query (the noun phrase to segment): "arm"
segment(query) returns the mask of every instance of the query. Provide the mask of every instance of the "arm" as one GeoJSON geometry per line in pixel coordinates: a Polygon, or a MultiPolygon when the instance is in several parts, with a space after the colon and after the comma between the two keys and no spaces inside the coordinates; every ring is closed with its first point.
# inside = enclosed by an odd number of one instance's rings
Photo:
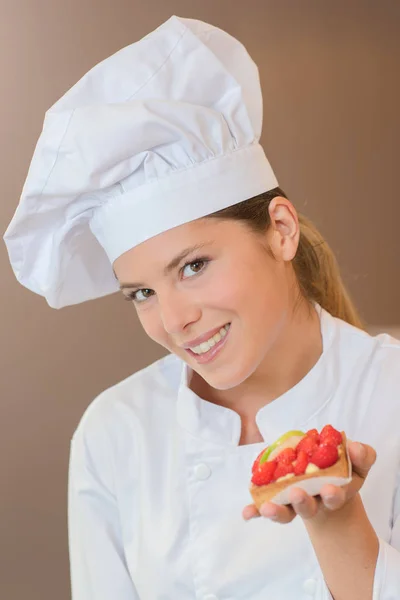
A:
{"type": "Polygon", "coordinates": [[[366,514],[360,495],[356,494],[340,511],[334,512],[326,519],[313,519],[305,520],[305,524],[323,574],[326,585],[332,595],[326,593],[327,600],[332,597],[336,600],[373,600],[374,578],[379,549],[379,540],[366,514]]]}
{"type": "Polygon", "coordinates": [[[140,600],[127,568],[122,545],[118,509],[111,483],[112,472],[109,453],[106,452],[104,443],[93,444],[90,450],[83,433],[78,429],[71,442],[69,474],[68,507],[69,543],[72,600],[140,600]],[[96,461],[101,467],[101,474],[96,467],[96,461]]]}

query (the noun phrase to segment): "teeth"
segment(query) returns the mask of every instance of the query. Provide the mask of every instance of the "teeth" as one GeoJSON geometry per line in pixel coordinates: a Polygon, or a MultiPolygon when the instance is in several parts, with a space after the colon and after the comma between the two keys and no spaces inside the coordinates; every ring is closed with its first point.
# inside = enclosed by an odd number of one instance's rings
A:
{"type": "Polygon", "coordinates": [[[197,346],[190,349],[197,354],[202,354],[209,351],[210,349],[224,337],[225,337],[229,329],[230,325],[231,324],[227,324],[216,333],[213,337],[197,346]]]}

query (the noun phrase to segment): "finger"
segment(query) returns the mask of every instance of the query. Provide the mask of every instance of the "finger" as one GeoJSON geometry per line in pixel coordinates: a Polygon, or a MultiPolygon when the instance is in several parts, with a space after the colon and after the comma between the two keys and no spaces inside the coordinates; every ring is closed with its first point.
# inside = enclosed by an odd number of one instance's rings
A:
{"type": "Polygon", "coordinates": [[[243,510],[242,515],[244,519],[245,520],[249,520],[253,518],[260,517],[260,513],[259,512],[254,504],[250,504],[252,505],[247,505],[243,510]]]}
{"type": "Polygon", "coordinates": [[[376,460],[376,452],[371,446],[357,442],[350,442],[348,447],[349,453],[353,468],[353,471],[363,479],[365,479],[376,460]]]}
{"type": "Polygon", "coordinates": [[[322,489],[320,493],[321,500],[323,504],[327,509],[332,511],[337,510],[343,507],[347,500],[347,493],[345,488],[340,487],[329,484],[326,484],[322,489]]]}
{"type": "Polygon", "coordinates": [[[296,514],[297,514],[304,519],[309,519],[315,516],[319,509],[319,504],[317,499],[309,495],[303,490],[300,488],[294,488],[290,491],[289,498],[293,508],[296,514]]]}
{"type": "Polygon", "coordinates": [[[282,506],[278,505],[268,502],[266,502],[261,506],[260,511],[261,516],[268,518],[273,521],[278,522],[284,524],[291,522],[295,518],[296,514],[292,507],[288,505],[282,506]]]}

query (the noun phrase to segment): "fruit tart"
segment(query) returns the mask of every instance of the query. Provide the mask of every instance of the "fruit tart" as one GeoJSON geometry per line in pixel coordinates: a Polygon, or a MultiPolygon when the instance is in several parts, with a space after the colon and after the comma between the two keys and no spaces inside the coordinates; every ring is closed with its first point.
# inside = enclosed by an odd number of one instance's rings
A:
{"type": "Polygon", "coordinates": [[[318,495],[324,485],[331,483],[338,486],[345,485],[351,481],[351,462],[348,454],[346,437],[344,432],[339,432],[330,425],[326,425],[320,433],[315,429],[310,430],[305,433],[301,431],[290,431],[286,433],[260,453],[253,464],[250,491],[255,505],[259,509],[264,502],[271,501],[277,504],[289,504],[289,490],[293,487],[303,488],[309,495],[318,495]]]}

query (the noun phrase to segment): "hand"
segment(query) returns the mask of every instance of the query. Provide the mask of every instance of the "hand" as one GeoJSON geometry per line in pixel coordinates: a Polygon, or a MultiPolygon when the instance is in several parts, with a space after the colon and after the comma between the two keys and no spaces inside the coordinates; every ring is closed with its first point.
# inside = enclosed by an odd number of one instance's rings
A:
{"type": "Polygon", "coordinates": [[[328,484],[323,487],[319,496],[312,497],[300,488],[293,488],[290,492],[291,505],[280,506],[268,501],[262,505],[259,512],[254,504],[246,506],[243,511],[243,519],[248,520],[255,517],[262,516],[283,524],[291,522],[298,514],[306,521],[318,522],[326,520],[332,512],[339,511],[357,495],[376,459],[376,451],[370,446],[355,442],[348,441],[349,454],[353,469],[352,474],[352,481],[346,486],[340,487],[328,484]]]}

